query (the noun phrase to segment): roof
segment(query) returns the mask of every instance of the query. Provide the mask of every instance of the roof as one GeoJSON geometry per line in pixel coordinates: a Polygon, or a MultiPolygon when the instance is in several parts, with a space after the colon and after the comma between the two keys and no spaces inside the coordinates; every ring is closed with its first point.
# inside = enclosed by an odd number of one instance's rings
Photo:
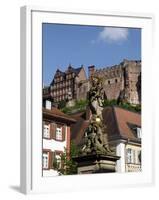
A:
{"type": "Polygon", "coordinates": [[[86,117],[86,112],[84,111],[79,111],[81,112],[73,113],[72,113],[68,115],[77,120],[79,120],[83,118],[85,119],[86,117]]]}
{"type": "Polygon", "coordinates": [[[78,68],[73,68],[70,64],[65,72],[60,71],[62,70],[57,69],[53,79],[50,84],[51,85],[53,85],[54,81],[54,78],[60,76],[64,76],[62,77],[66,78],[66,74],[71,73],[69,72],[74,73],[75,73],[76,77],[78,75],[83,67],[84,66],[82,66],[78,68]]]}
{"type": "Polygon", "coordinates": [[[130,127],[129,124],[135,125],[136,126],[141,127],[141,114],[131,111],[115,106],[113,107],[106,107],[103,111],[103,115],[104,121],[107,126],[108,136],[111,140],[119,138],[119,139],[123,139],[138,140],[135,135],[133,131],[130,127]]]}
{"type": "MultiPolygon", "coordinates": [[[[109,106],[111,107],[108,107],[104,108],[103,113],[103,119],[105,124],[107,128],[108,138],[109,141],[113,141],[119,139],[123,139],[135,141],[137,142],[140,141],[135,135],[133,131],[130,127],[129,124],[135,125],[136,126],[141,127],[141,114],[131,111],[118,107],[117,106],[113,107],[109,106]]],[[[77,122],[71,126],[71,140],[73,140],[74,141],[76,145],[80,145],[83,143],[82,141],[84,134],[85,131],[89,124],[89,121],[81,118],[78,118],[77,122]]]]}
{"type": "Polygon", "coordinates": [[[82,68],[82,67],[77,68],[73,68],[70,64],[68,68],[65,72],[66,73],[72,72],[75,73],[77,75],[78,75],[82,68]]]}
{"type": "Polygon", "coordinates": [[[50,119],[54,120],[57,119],[55,120],[64,121],[66,123],[70,124],[71,123],[75,123],[76,121],[75,119],[69,116],[62,112],[58,109],[54,107],[50,110],[45,108],[43,108],[43,116],[46,120],[46,118],[52,120],[50,119]]]}
{"type": "Polygon", "coordinates": [[[71,140],[73,140],[76,145],[79,145],[83,143],[84,133],[87,128],[89,124],[89,121],[87,120],[85,120],[81,118],[81,119],[78,120],[77,123],[72,125],[71,128],[71,140]]]}

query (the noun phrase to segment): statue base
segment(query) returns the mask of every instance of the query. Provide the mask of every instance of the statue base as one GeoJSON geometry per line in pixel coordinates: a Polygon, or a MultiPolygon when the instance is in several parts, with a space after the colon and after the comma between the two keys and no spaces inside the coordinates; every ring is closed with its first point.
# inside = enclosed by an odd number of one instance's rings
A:
{"type": "Polygon", "coordinates": [[[94,154],[89,154],[87,155],[83,155],[76,157],[73,158],[74,161],[77,162],[78,174],[85,174],[102,173],[106,173],[115,172],[116,170],[116,162],[121,158],[118,156],[112,155],[94,154]]]}

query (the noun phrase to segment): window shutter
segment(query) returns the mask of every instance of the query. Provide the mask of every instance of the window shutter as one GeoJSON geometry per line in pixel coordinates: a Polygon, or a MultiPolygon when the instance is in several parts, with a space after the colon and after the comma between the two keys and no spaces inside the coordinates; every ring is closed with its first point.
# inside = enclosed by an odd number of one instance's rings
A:
{"type": "Polygon", "coordinates": [[[126,149],[126,162],[128,163],[129,162],[128,149],[126,149]]]}
{"type": "Polygon", "coordinates": [[[44,129],[45,121],[43,121],[42,124],[42,138],[44,138],[44,129]]]}
{"type": "Polygon", "coordinates": [[[50,126],[50,131],[51,137],[52,139],[56,139],[56,124],[55,123],[51,123],[50,126]]]}
{"type": "Polygon", "coordinates": [[[62,126],[62,141],[66,140],[65,139],[65,131],[66,133],[65,129],[66,131],[66,126],[62,126]]]}
{"type": "MultiPolygon", "coordinates": [[[[65,165],[64,160],[64,159],[61,159],[61,168],[64,169],[64,163],[65,165]]],[[[64,153],[62,151],[61,156],[62,158],[64,153]]]]}
{"type": "Polygon", "coordinates": [[[138,164],[141,164],[141,150],[139,150],[138,153],[138,164]]]}
{"type": "Polygon", "coordinates": [[[52,164],[52,152],[50,150],[49,155],[49,157],[48,162],[49,160],[48,167],[50,170],[52,167],[51,168],[52,164]]]}
{"type": "Polygon", "coordinates": [[[54,169],[55,156],[55,152],[51,152],[52,156],[51,168],[54,169]]]}
{"type": "Polygon", "coordinates": [[[133,150],[133,163],[136,163],[136,152],[137,151],[133,150]]]}

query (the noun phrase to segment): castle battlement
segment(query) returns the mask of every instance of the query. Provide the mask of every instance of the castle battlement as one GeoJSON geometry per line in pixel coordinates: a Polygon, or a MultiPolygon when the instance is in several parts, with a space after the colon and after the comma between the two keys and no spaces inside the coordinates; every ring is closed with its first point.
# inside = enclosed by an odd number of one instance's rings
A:
{"type": "MultiPolygon", "coordinates": [[[[126,101],[131,103],[134,104],[140,104],[141,102],[141,60],[128,60],[124,59],[121,63],[112,66],[102,67],[100,69],[96,69],[94,65],[92,65],[88,67],[89,71],[89,76],[93,76],[94,75],[102,78],[104,82],[104,88],[107,99],[118,99],[120,95],[120,93],[124,94],[126,101]]],[[[83,84],[83,89],[81,84],[80,88],[78,95],[79,99],[82,98],[83,94],[86,93],[86,88],[90,88],[83,84]],[[82,95],[80,92],[83,91],[82,95]]]]}
{"type": "Polygon", "coordinates": [[[123,62],[122,62],[118,65],[109,66],[98,69],[95,69],[94,71],[94,75],[107,78],[108,79],[119,77],[122,75],[123,71],[124,68],[127,67],[132,68],[130,67],[134,68],[134,66],[136,66],[140,68],[141,68],[141,60],[128,60],[124,59],[123,62]]]}

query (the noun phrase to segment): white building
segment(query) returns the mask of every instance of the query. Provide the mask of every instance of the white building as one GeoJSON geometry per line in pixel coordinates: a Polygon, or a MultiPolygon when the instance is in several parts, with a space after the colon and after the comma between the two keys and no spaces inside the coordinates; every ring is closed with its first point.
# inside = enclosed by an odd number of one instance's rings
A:
{"type": "Polygon", "coordinates": [[[136,172],[141,171],[141,115],[138,113],[130,111],[127,110],[119,107],[107,107],[104,111],[103,115],[106,122],[108,132],[108,136],[110,143],[111,147],[116,151],[116,155],[121,157],[120,158],[117,162],[116,171],[119,172],[136,172]]]}
{"type": "Polygon", "coordinates": [[[67,155],[69,156],[70,148],[70,126],[71,124],[76,122],[77,121],[73,119],[56,108],[55,107],[51,107],[51,103],[47,100],[45,103],[45,108],[43,108],[43,156],[43,160],[42,164],[43,164],[42,168],[43,176],[55,176],[59,175],[57,169],[63,168],[64,167],[62,162],[61,161],[61,156],[66,148],[67,155]]]}

